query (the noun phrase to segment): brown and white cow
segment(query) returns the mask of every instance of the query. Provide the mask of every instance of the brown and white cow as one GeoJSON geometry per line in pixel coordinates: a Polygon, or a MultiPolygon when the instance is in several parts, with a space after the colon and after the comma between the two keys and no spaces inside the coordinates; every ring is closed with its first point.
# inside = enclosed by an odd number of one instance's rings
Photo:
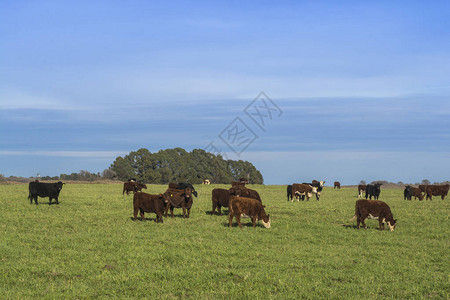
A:
{"type": "Polygon", "coordinates": [[[360,229],[360,222],[366,229],[367,227],[364,221],[366,218],[373,219],[378,219],[379,225],[380,230],[384,230],[384,223],[387,223],[391,231],[394,231],[396,224],[396,220],[394,220],[389,206],[385,202],[377,200],[370,200],[362,199],[356,201],[355,208],[355,215],[349,220],[352,221],[357,218],[357,228],[360,229]]]}
{"type": "Polygon", "coordinates": [[[168,202],[167,196],[162,194],[157,195],[149,194],[141,192],[136,192],[133,198],[134,220],[136,220],[138,212],[140,211],[141,220],[145,220],[144,212],[150,213],[153,212],[157,215],[156,216],[155,222],[164,222],[162,217],[166,206],[168,202]]]}
{"type": "Polygon", "coordinates": [[[448,184],[444,185],[428,185],[426,188],[426,199],[432,200],[432,196],[441,196],[441,199],[444,200],[445,196],[447,196],[449,189],[450,185],[448,184]]]}
{"type": "Polygon", "coordinates": [[[183,218],[190,218],[190,210],[192,206],[193,202],[193,194],[191,188],[188,187],[182,190],[176,189],[167,189],[164,195],[168,198],[168,202],[166,206],[165,212],[165,216],[167,217],[169,208],[170,208],[172,218],[174,217],[173,210],[175,208],[182,208],[183,212],[183,218]]]}
{"type": "Polygon", "coordinates": [[[340,189],[340,182],[336,181],[334,183],[334,189],[337,189],[335,188],[340,189]]]}
{"type": "MultiPolygon", "coordinates": [[[[313,186],[306,184],[302,184],[294,183],[292,186],[292,194],[299,202],[300,197],[301,197],[303,201],[304,197],[305,195],[306,197],[307,202],[313,195],[313,194],[317,194],[317,188],[313,186]]],[[[294,201],[292,198],[292,202],[294,201]]]]}
{"type": "Polygon", "coordinates": [[[209,185],[210,185],[210,180],[208,179],[204,179],[202,183],[202,184],[209,185]]]}
{"type": "Polygon", "coordinates": [[[217,188],[212,190],[212,214],[213,216],[217,207],[218,213],[220,215],[222,215],[221,211],[221,207],[228,207],[229,205],[230,191],[227,189],[223,189],[217,188]]]}
{"type": "Polygon", "coordinates": [[[360,198],[364,197],[364,193],[365,195],[367,185],[360,184],[359,186],[358,184],[358,197],[362,197],[360,198]]]}
{"type": "Polygon", "coordinates": [[[231,196],[229,202],[229,227],[232,227],[232,223],[233,217],[235,217],[239,226],[242,230],[242,227],[240,219],[243,214],[251,218],[253,226],[255,229],[257,220],[261,220],[264,227],[266,228],[270,228],[270,215],[266,214],[264,207],[261,202],[255,199],[243,197],[235,196],[231,196]]]}

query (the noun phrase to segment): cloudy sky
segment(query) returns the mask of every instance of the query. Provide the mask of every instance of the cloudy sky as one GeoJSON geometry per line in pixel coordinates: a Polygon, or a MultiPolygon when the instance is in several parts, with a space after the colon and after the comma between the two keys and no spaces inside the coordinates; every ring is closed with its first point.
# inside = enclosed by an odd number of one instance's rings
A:
{"type": "Polygon", "coordinates": [[[221,4],[208,1],[7,1],[0,1],[0,173],[6,176],[56,175],[84,170],[99,172],[108,167],[116,157],[146,147],[152,152],[167,148],[180,147],[190,150],[214,145],[231,159],[249,160],[262,171],[266,184],[283,184],[314,179],[337,180],[344,184],[356,184],[361,180],[381,180],[415,182],[423,180],[442,181],[450,179],[450,4],[446,1],[244,1],[225,1],[221,4]],[[229,135],[234,130],[252,135],[236,139],[229,135]]]}

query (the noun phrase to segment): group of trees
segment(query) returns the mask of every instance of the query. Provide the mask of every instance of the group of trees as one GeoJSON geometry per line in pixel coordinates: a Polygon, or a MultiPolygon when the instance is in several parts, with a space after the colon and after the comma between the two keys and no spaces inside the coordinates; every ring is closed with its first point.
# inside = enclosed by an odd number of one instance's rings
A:
{"type": "Polygon", "coordinates": [[[254,165],[247,161],[241,161],[225,160],[219,155],[215,155],[200,149],[195,149],[189,152],[181,148],[168,149],[153,153],[151,153],[148,149],[142,148],[123,157],[118,156],[109,169],[111,171],[115,173],[118,179],[124,181],[131,177],[146,183],[165,184],[172,182],[188,182],[194,184],[200,184],[204,179],[208,179],[213,183],[229,183],[243,177],[247,178],[251,184],[263,184],[263,175],[256,169],[254,165]]]}

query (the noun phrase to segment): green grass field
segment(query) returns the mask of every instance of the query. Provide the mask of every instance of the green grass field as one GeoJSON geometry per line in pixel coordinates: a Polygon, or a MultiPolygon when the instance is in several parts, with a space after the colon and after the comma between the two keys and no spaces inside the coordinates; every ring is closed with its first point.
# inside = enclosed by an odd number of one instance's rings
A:
{"type": "MultiPolygon", "coordinates": [[[[272,221],[270,230],[260,225],[252,229],[250,219],[243,219],[243,230],[238,228],[235,219],[232,228],[228,227],[227,216],[211,215],[211,189],[226,185],[196,186],[199,196],[194,202],[190,219],[181,219],[181,209],[175,209],[175,219],[164,218],[164,223],[154,223],[155,214],[146,214],[147,221],[132,221],[132,196],[122,196],[122,186],[118,184],[66,184],[60,195],[60,205],[48,205],[48,199],[39,198],[39,206],[28,204],[28,185],[0,185],[0,299],[63,298],[146,298],[169,299],[187,298],[200,299],[299,299],[356,299],[379,298],[412,299],[430,298],[449,299],[449,199],[428,201],[404,201],[401,189],[382,189],[380,200],[388,203],[398,224],[394,232],[378,230],[378,220],[367,220],[368,229],[356,230],[356,221],[348,222],[353,215],[357,192],[355,188],[336,190],[325,188],[320,201],[286,202],[286,186],[249,186],[259,192],[272,221]]],[[[149,185],[148,193],[162,193],[167,186],[149,185]]]]}

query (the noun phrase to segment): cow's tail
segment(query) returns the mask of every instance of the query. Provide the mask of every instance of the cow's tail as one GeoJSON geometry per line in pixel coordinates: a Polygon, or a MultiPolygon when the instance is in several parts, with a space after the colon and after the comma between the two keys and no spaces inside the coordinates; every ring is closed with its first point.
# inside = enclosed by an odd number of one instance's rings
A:
{"type": "Polygon", "coordinates": [[[349,220],[350,222],[355,220],[357,218],[356,214],[350,219],[349,220]]]}

